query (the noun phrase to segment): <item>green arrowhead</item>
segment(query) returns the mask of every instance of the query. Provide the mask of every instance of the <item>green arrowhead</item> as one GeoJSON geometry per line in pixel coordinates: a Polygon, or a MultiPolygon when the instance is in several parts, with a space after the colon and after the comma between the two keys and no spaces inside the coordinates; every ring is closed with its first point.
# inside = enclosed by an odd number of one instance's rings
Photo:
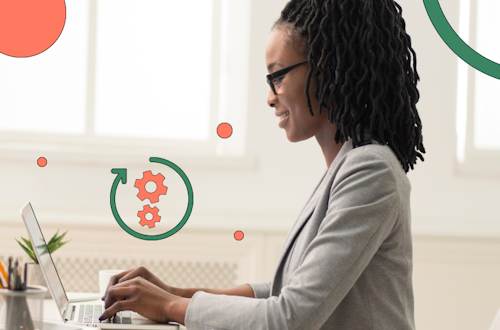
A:
{"type": "Polygon", "coordinates": [[[117,179],[119,184],[120,179],[124,185],[125,184],[127,183],[127,169],[112,169],[111,172],[118,175],[116,176],[115,181],[115,183],[117,179]]]}

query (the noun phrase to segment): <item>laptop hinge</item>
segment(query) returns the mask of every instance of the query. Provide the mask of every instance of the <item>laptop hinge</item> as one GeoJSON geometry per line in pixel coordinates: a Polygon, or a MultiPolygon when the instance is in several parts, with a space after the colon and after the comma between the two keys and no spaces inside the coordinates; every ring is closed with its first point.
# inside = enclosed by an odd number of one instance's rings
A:
{"type": "Polygon", "coordinates": [[[67,302],[62,310],[62,314],[63,318],[64,321],[68,321],[69,319],[67,318],[71,315],[68,315],[70,311],[70,304],[68,303],[67,302]]]}

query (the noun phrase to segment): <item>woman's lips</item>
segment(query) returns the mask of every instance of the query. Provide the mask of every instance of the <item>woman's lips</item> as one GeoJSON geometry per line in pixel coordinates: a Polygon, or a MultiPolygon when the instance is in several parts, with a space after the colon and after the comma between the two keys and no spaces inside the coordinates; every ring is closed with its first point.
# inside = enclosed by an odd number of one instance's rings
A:
{"type": "Polygon", "coordinates": [[[290,113],[288,112],[286,112],[286,116],[282,118],[282,117],[284,115],[280,116],[279,126],[280,128],[284,128],[284,127],[288,120],[290,116],[290,113]]]}

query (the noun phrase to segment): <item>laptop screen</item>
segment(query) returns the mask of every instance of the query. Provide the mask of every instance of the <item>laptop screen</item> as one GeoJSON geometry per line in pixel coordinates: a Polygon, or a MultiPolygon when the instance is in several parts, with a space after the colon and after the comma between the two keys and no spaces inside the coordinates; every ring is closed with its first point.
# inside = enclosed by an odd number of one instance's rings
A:
{"type": "Polygon", "coordinates": [[[68,299],[50,253],[48,251],[46,243],[30,203],[28,202],[20,211],[24,220],[31,242],[33,246],[39,263],[43,272],[51,293],[60,311],[67,305],[68,299]]]}

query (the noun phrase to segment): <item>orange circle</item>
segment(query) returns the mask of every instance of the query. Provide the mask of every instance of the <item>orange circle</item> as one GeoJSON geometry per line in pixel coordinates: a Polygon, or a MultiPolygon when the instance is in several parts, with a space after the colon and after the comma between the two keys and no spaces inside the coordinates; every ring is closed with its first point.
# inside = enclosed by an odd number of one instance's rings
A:
{"type": "Polygon", "coordinates": [[[42,157],[40,157],[39,159],[38,157],[37,164],[41,167],[45,167],[47,163],[47,162],[46,158],[42,157]]]}
{"type": "Polygon", "coordinates": [[[244,235],[242,231],[236,231],[234,234],[234,238],[239,241],[241,241],[243,239],[244,235]]]}
{"type": "Polygon", "coordinates": [[[232,134],[232,128],[230,124],[226,123],[220,123],[217,128],[217,132],[218,136],[225,139],[226,138],[230,137],[232,134]]]}
{"type": "Polygon", "coordinates": [[[0,52],[6,55],[14,57],[30,57],[41,53],[48,49],[56,42],[63,30],[66,18],[66,6],[64,0],[0,0],[0,52]]]}

